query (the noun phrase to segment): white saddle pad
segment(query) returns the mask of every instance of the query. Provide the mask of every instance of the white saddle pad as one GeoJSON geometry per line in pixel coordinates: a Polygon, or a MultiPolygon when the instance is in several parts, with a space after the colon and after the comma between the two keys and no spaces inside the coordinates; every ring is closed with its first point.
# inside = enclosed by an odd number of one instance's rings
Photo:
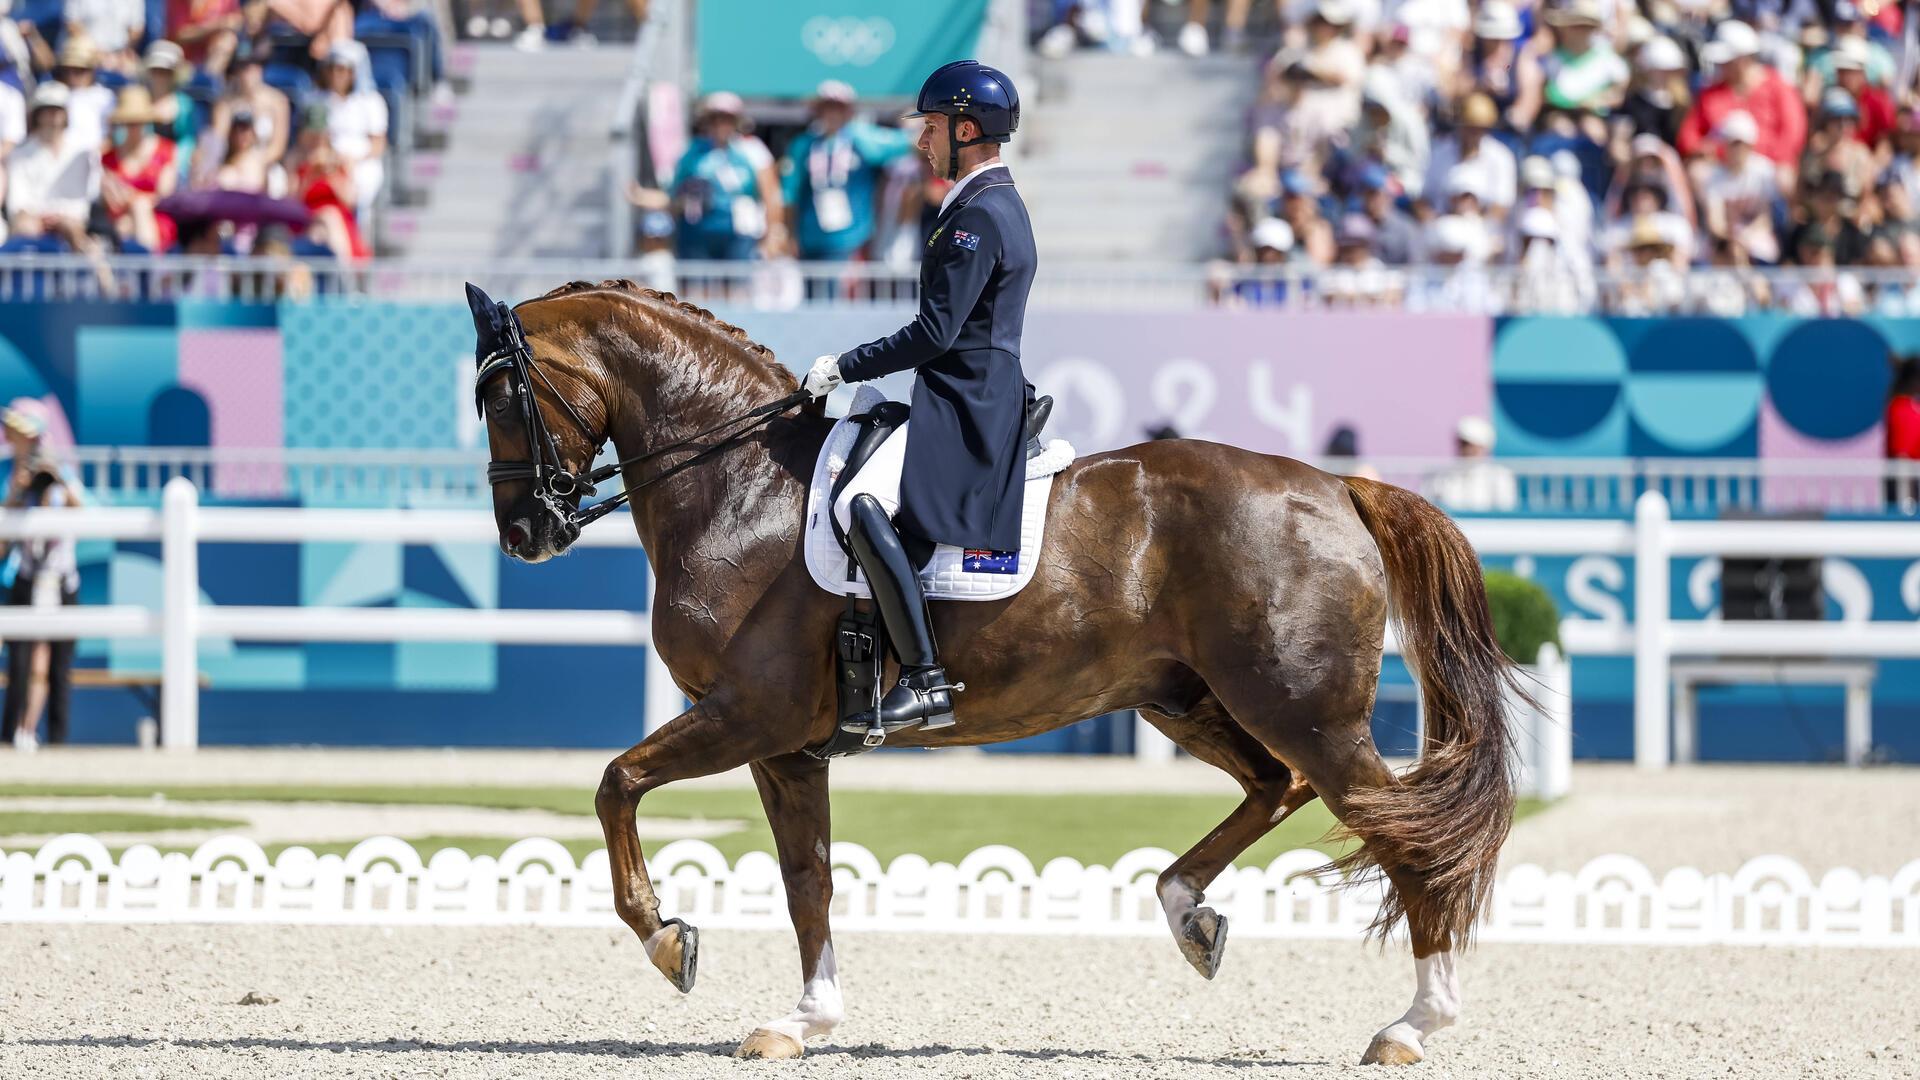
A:
{"type": "MultiPolygon", "coordinates": [[[[928,599],[997,600],[1016,594],[1033,576],[1042,544],[1053,475],[1072,463],[1075,453],[1067,442],[1051,440],[1041,454],[1027,462],[1020,549],[1012,559],[1013,565],[941,543],[919,578],[928,599]]],[[[817,584],[833,593],[870,597],[869,585],[835,537],[830,500],[833,485],[844,470],[859,429],[843,418],[831,431],[817,460],[809,491],[805,543],[805,564],[817,584]]],[[[886,398],[877,389],[863,385],[857,389],[849,415],[863,413],[886,398]]]]}

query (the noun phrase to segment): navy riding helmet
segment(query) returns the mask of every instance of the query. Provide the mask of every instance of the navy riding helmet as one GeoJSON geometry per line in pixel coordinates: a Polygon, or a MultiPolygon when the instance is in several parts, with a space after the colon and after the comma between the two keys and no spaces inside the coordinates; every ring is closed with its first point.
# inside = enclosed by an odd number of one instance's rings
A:
{"type": "Polygon", "coordinates": [[[957,178],[959,148],[988,142],[1007,143],[1018,127],[1020,115],[1019,95],[1011,79],[1003,72],[974,60],[957,60],[941,66],[926,79],[919,93],[913,118],[937,112],[949,116],[949,181],[957,178]],[[981,135],[973,140],[960,141],[956,131],[961,119],[972,119],[980,127],[981,135]]]}

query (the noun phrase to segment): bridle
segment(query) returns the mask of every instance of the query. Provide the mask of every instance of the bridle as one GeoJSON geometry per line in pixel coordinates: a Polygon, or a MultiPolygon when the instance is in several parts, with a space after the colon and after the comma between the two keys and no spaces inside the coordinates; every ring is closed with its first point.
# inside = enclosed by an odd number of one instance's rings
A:
{"type": "Polygon", "coordinates": [[[554,433],[546,426],[533,389],[535,376],[547,388],[594,450],[587,460],[597,457],[608,436],[598,436],[537,365],[518,316],[502,303],[499,308],[502,345],[480,360],[475,379],[475,408],[484,421],[486,384],[496,376],[506,376],[528,437],[528,460],[490,462],[487,472],[490,485],[525,480],[531,481],[537,498],[568,532],[565,542],[570,544],[583,528],[628,502],[639,490],[667,479],[728,448],[782,412],[813,399],[802,389],[670,444],[581,473],[566,469],[554,433]],[[608,498],[583,509],[578,507],[579,499],[597,494],[597,485],[626,469],[684,448],[729,428],[732,432],[697,453],[608,498]]]}

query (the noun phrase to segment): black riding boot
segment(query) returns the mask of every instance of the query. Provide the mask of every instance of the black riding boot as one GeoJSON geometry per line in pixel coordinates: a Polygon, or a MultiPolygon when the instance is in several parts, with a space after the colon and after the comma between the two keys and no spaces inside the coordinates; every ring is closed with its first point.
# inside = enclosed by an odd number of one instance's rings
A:
{"type": "MultiPolygon", "coordinates": [[[[890,732],[919,722],[925,731],[953,725],[951,693],[964,689],[964,684],[951,684],[937,659],[928,606],[920,587],[915,567],[883,506],[869,494],[852,499],[849,539],[856,559],[867,578],[872,595],[902,666],[900,679],[886,694],[878,706],[878,726],[890,732]]],[[[849,732],[865,732],[875,726],[875,713],[867,712],[851,718],[843,725],[849,732]]]]}

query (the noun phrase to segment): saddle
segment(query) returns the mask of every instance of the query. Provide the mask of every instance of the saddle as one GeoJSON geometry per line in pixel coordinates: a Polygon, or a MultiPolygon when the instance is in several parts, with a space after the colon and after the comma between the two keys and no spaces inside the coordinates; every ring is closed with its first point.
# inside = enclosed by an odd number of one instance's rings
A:
{"type": "MultiPolygon", "coordinates": [[[[881,695],[881,677],[887,646],[884,627],[873,610],[860,610],[850,592],[834,638],[840,721],[872,711],[881,695]]],[[[860,413],[849,415],[847,422],[857,428],[855,440],[847,455],[845,467],[832,485],[825,505],[830,506],[857,472],[892,433],[909,419],[911,407],[904,403],[879,400],[860,413]]],[[[815,758],[829,759],[862,753],[884,744],[885,733],[853,733],[837,725],[825,742],[804,751],[815,758]]],[[[1032,462],[1045,451],[1039,439],[1054,403],[1051,397],[1041,396],[1029,405],[1026,423],[1026,460],[1032,462]]],[[[935,543],[903,533],[901,537],[916,565],[925,567],[936,548],[935,543]]],[[[845,532],[834,519],[832,531],[847,559],[849,575],[853,572],[852,552],[845,532]]]]}
{"type": "MultiPolygon", "coordinates": [[[[856,440],[848,454],[846,466],[832,487],[828,503],[832,504],[851,480],[891,434],[909,419],[911,406],[903,402],[885,400],[871,406],[866,412],[848,416],[847,420],[858,428],[856,440]]],[[[1025,427],[1025,459],[1031,461],[1044,451],[1040,438],[1054,403],[1051,396],[1039,396],[1028,405],[1025,427]]],[[[924,566],[933,549],[933,543],[902,533],[902,539],[917,564],[924,566]]],[[[833,526],[835,536],[843,550],[851,557],[852,552],[845,532],[835,519],[833,526]]]]}

